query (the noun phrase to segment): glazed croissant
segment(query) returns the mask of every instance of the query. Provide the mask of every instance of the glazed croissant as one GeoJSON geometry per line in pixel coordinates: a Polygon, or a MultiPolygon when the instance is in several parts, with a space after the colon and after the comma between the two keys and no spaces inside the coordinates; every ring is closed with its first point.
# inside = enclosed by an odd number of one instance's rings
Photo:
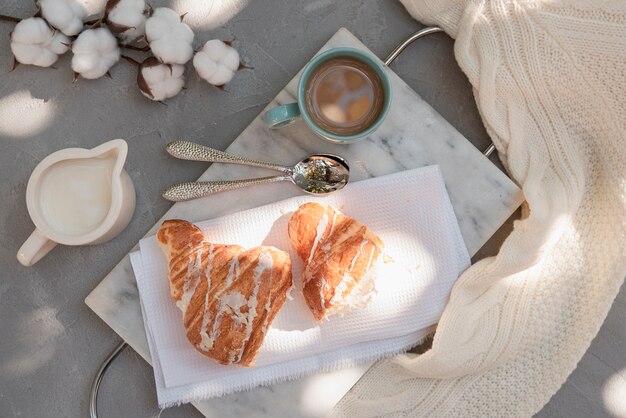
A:
{"type": "Polygon", "coordinates": [[[199,352],[221,364],[239,364],[245,366],[252,366],[270,324],[284,303],[292,286],[291,263],[288,253],[272,247],[260,246],[247,250],[235,245],[222,245],[209,242],[203,232],[193,224],[182,220],[168,220],[163,223],[157,234],[157,239],[168,260],[171,296],[183,313],[183,322],[188,340],[199,352]]]}
{"type": "Polygon", "coordinates": [[[290,218],[288,229],[290,240],[298,255],[305,263],[303,274],[303,291],[304,297],[316,320],[320,321],[329,314],[366,303],[374,289],[373,274],[368,274],[382,251],[383,243],[367,226],[341,213],[331,206],[314,203],[308,203],[299,207],[290,218]]]}

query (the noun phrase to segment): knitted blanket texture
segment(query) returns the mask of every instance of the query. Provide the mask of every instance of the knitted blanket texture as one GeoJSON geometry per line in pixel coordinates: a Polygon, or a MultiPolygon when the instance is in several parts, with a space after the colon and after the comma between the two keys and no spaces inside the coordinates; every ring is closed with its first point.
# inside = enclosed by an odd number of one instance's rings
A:
{"type": "Polygon", "coordinates": [[[484,123],[510,176],[521,186],[526,199],[523,214],[495,257],[482,260],[465,271],[457,281],[436,331],[432,348],[422,355],[403,355],[376,363],[334,409],[333,416],[411,416],[428,417],[451,416],[529,416],[539,411],[573,371],[598,331],[626,276],[626,1],[523,0],[401,0],[411,15],[424,24],[441,26],[455,40],[455,57],[470,81],[484,123]]]}

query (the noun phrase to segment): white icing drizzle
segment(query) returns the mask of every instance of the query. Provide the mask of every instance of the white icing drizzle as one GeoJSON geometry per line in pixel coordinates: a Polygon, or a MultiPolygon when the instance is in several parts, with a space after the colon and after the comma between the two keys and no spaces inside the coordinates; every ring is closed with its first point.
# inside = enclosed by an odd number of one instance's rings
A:
{"type": "Polygon", "coordinates": [[[219,326],[221,322],[221,311],[219,311],[211,330],[210,335],[207,333],[205,328],[201,327],[200,333],[201,341],[199,344],[200,348],[205,351],[209,351],[213,346],[214,342],[218,335],[216,335],[216,331],[219,326]]]}
{"type": "Polygon", "coordinates": [[[328,238],[325,244],[321,247],[324,252],[329,252],[329,251],[331,247],[330,239],[329,239],[332,235],[333,234],[336,223],[336,219],[339,213],[335,210],[333,210],[333,217],[331,223],[330,232],[329,230],[328,238]]]}
{"type": "Polygon", "coordinates": [[[207,255],[207,264],[205,270],[205,276],[207,280],[207,294],[210,289],[212,283],[211,280],[211,269],[215,254],[214,253],[214,248],[213,244],[210,244],[209,247],[207,255]]]}
{"type": "Polygon", "coordinates": [[[195,255],[190,255],[186,274],[183,285],[183,293],[180,300],[176,301],[176,306],[183,312],[183,316],[187,309],[191,299],[200,282],[201,272],[201,265],[202,249],[200,248],[195,253],[195,255]]]}
{"type": "Polygon", "coordinates": [[[372,246],[363,276],[358,284],[353,275],[350,274],[358,258],[361,254],[365,244],[369,242],[366,238],[361,243],[358,250],[351,263],[348,270],[344,275],[340,283],[336,286],[334,295],[329,302],[330,307],[329,312],[336,312],[342,310],[347,307],[365,306],[371,297],[371,293],[375,290],[373,276],[369,274],[376,248],[375,246],[372,246]],[[349,294],[344,296],[350,284],[353,286],[349,294]]]}
{"type": "MultiPolygon", "coordinates": [[[[201,341],[198,347],[205,351],[210,351],[219,335],[219,328],[224,316],[230,317],[236,324],[245,325],[245,335],[239,348],[230,352],[228,359],[229,363],[235,363],[240,361],[245,347],[251,336],[253,330],[252,326],[257,314],[258,296],[263,274],[267,270],[271,270],[273,266],[273,258],[269,252],[263,252],[259,255],[258,263],[253,272],[254,287],[251,295],[248,299],[238,291],[227,291],[232,284],[239,279],[241,272],[238,257],[234,257],[230,264],[224,288],[212,296],[219,300],[218,307],[213,323],[209,332],[207,330],[211,317],[209,307],[209,292],[207,292],[204,315],[200,333],[201,341]],[[242,306],[247,306],[247,313],[241,310],[242,306]]],[[[270,309],[272,302],[268,300],[265,309],[270,309]]],[[[210,270],[207,266],[207,280],[210,280],[210,270]]],[[[209,263],[213,260],[211,251],[209,263]]]]}
{"type": "Polygon", "coordinates": [[[212,276],[211,270],[215,255],[213,244],[210,244],[207,256],[207,266],[205,270],[205,275],[207,283],[207,290],[205,295],[205,299],[202,323],[199,332],[201,339],[200,348],[206,351],[210,350],[214,342],[207,336],[206,329],[210,320],[210,312],[208,308],[209,304],[209,296],[211,292],[212,276]]]}
{"type": "Polygon", "coordinates": [[[376,292],[375,283],[376,276],[375,269],[373,269],[366,273],[347,296],[339,303],[329,308],[327,314],[329,315],[341,312],[341,313],[366,306],[371,300],[376,292]]]}
{"type": "Polygon", "coordinates": [[[223,294],[220,300],[220,312],[223,313],[229,314],[233,321],[239,324],[243,324],[246,319],[246,315],[241,312],[241,308],[248,303],[247,299],[238,291],[234,291],[223,294]]]}
{"type": "MultiPolygon", "coordinates": [[[[345,298],[335,305],[330,307],[328,311],[328,315],[340,312],[347,311],[352,309],[361,308],[368,304],[376,292],[375,284],[376,272],[372,265],[373,259],[376,249],[376,247],[372,247],[369,257],[367,266],[364,274],[360,281],[356,284],[345,298]]],[[[333,298],[338,295],[337,294],[336,292],[333,298]]]]}
{"type": "MultiPolygon", "coordinates": [[[[219,334],[218,333],[219,326],[224,315],[230,316],[233,321],[239,324],[245,323],[245,315],[241,311],[241,307],[247,304],[247,299],[238,291],[221,293],[220,301],[218,305],[218,309],[210,334],[208,334],[203,326],[200,333],[201,339],[200,347],[206,350],[210,350],[219,334]]],[[[205,318],[207,317],[206,313],[208,309],[205,313],[205,318]]]]}
{"type": "Polygon", "coordinates": [[[318,223],[316,229],[316,235],[312,246],[310,252],[307,264],[311,263],[312,260],[318,245],[328,225],[328,216],[325,212],[322,217],[318,223]]]}
{"type": "MultiPolygon", "coordinates": [[[[311,262],[314,257],[320,242],[329,224],[328,214],[325,212],[318,223],[316,229],[316,235],[312,246],[310,252],[303,277],[305,284],[312,279],[313,272],[310,270],[311,262]]],[[[330,231],[327,237],[327,240],[331,236],[335,228],[338,212],[333,209],[333,217],[330,223],[330,231]]],[[[321,248],[325,253],[328,258],[330,247],[330,242],[329,239],[321,248]]]]}
{"type": "Polygon", "coordinates": [[[330,287],[328,283],[324,277],[322,277],[320,281],[320,302],[322,310],[323,311],[327,310],[326,309],[325,296],[326,292],[330,289],[330,287]]]}
{"type": "Polygon", "coordinates": [[[368,241],[367,239],[363,239],[360,244],[358,249],[355,255],[352,260],[350,265],[348,269],[348,272],[351,272],[353,269],[355,265],[357,260],[361,253],[366,243],[367,245],[368,241]]]}
{"type": "Polygon", "coordinates": [[[370,254],[366,268],[364,274],[368,274],[367,273],[370,269],[373,259],[376,248],[377,247],[373,246],[371,251],[370,254]]]}
{"type": "Polygon", "coordinates": [[[292,295],[292,293],[294,289],[293,283],[292,281],[292,286],[287,290],[286,295],[286,299],[290,301],[294,299],[292,295]]]}
{"type": "Polygon", "coordinates": [[[333,218],[331,222],[331,226],[330,231],[328,236],[330,237],[333,234],[336,222],[336,219],[339,213],[338,211],[333,208],[333,218]]]}
{"type": "Polygon", "coordinates": [[[364,247],[368,242],[368,240],[364,238],[361,242],[348,268],[344,274],[339,284],[335,287],[333,295],[329,302],[329,305],[332,306],[341,301],[350,284],[355,285],[356,281],[354,277],[350,274],[355,266],[356,262],[361,254],[364,247]]]}
{"type": "Polygon", "coordinates": [[[247,301],[248,311],[246,314],[246,321],[245,336],[239,349],[236,356],[234,357],[236,362],[240,362],[244,350],[253,330],[253,322],[257,315],[258,298],[258,294],[263,274],[266,270],[270,270],[270,276],[273,265],[273,257],[269,252],[263,251],[259,256],[257,265],[254,270],[253,278],[254,282],[254,288],[252,294],[247,301]]]}
{"type": "MultiPolygon", "coordinates": [[[[269,318],[269,314],[271,310],[272,299],[273,279],[273,274],[270,274],[270,278],[268,295],[267,300],[265,306],[266,314],[264,319],[263,322],[261,330],[263,335],[265,335],[267,331],[267,322],[269,318]]],[[[292,287],[288,290],[287,297],[291,296],[289,294],[289,293],[293,287],[292,287]]]]}
{"type": "Polygon", "coordinates": [[[237,257],[233,257],[230,263],[229,269],[226,281],[226,285],[225,283],[226,288],[230,287],[232,283],[238,279],[240,274],[239,267],[239,258],[237,257]]]}
{"type": "MultiPolygon", "coordinates": [[[[354,305],[355,301],[348,300],[354,292],[359,294],[352,299],[359,299],[356,304],[361,304],[360,300],[367,301],[371,298],[371,294],[374,290],[373,274],[369,274],[376,249],[376,247],[372,242],[372,247],[363,276],[358,283],[351,273],[369,240],[365,238],[361,242],[348,268],[345,272],[341,280],[335,288],[332,298],[326,303],[325,296],[330,290],[330,286],[323,276],[320,280],[319,288],[320,298],[320,303],[322,310],[331,313],[343,308],[345,304],[354,305]],[[347,292],[349,287],[351,287],[351,291],[347,292]]],[[[312,279],[313,273],[311,264],[323,236],[328,226],[329,222],[327,213],[325,212],[318,223],[316,229],[316,234],[303,275],[303,280],[305,285],[312,279]]],[[[326,239],[319,248],[325,252],[326,260],[331,256],[331,242],[330,238],[333,234],[339,212],[333,209],[333,215],[330,225],[330,231],[326,239]]],[[[352,226],[344,231],[332,241],[339,244],[343,242],[343,238],[354,233],[355,226],[352,226]]]]}
{"type": "Polygon", "coordinates": [[[267,300],[264,307],[267,313],[268,312],[269,313],[271,309],[271,305],[272,299],[271,301],[272,291],[272,286],[273,274],[271,274],[270,277],[269,290],[267,300]]]}
{"type": "Polygon", "coordinates": [[[328,303],[329,307],[334,305],[342,300],[344,294],[348,288],[348,286],[351,282],[355,282],[354,277],[348,274],[344,274],[339,284],[335,287],[335,291],[332,297],[328,303]]]}

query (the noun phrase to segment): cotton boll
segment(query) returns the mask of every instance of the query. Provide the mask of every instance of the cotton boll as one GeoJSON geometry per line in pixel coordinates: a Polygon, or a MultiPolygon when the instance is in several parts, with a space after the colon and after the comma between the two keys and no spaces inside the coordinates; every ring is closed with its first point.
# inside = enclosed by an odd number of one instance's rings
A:
{"type": "Polygon", "coordinates": [[[72,59],[72,69],[80,76],[87,79],[95,79],[104,76],[108,71],[120,58],[120,51],[115,38],[109,30],[105,28],[98,28],[83,31],[74,42],[72,46],[72,51],[74,55],[72,59]]]}
{"type": "Polygon", "coordinates": [[[147,19],[145,28],[146,36],[153,54],[163,63],[178,64],[184,64],[190,60],[193,54],[192,43],[195,35],[188,25],[182,22],[180,17],[174,10],[167,8],[157,8],[151,17],[147,19]]]}
{"type": "Polygon", "coordinates": [[[105,21],[110,30],[125,44],[135,41],[145,33],[146,14],[148,9],[144,0],[108,0],[105,9],[105,21]]]}
{"type": "Polygon", "coordinates": [[[41,10],[42,17],[53,26],[68,36],[73,36],[81,32],[83,25],[83,19],[87,16],[87,12],[83,5],[76,0],[38,0],[38,4],[41,10]]]}
{"type": "Polygon", "coordinates": [[[195,54],[193,61],[194,68],[200,77],[215,86],[222,86],[231,81],[235,73],[240,67],[240,58],[238,52],[231,46],[219,40],[211,40],[206,42],[202,49],[195,54]]]}
{"type": "Polygon", "coordinates": [[[59,31],[54,30],[41,18],[29,18],[21,21],[16,25],[11,35],[11,49],[17,61],[24,64],[28,64],[43,67],[49,67],[57,61],[59,55],[64,54],[69,48],[69,39],[59,31]]]}
{"type": "Polygon", "coordinates": [[[140,64],[138,73],[137,82],[142,94],[148,98],[155,101],[161,101],[176,96],[182,89],[184,85],[184,66],[176,64],[163,64],[153,57],[149,57],[140,64]]]}

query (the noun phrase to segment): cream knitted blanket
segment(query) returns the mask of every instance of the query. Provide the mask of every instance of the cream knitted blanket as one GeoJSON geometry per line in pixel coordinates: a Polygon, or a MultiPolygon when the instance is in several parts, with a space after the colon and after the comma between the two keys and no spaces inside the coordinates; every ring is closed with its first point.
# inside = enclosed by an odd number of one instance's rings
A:
{"type": "Polygon", "coordinates": [[[542,408],[574,369],[600,327],[625,276],[626,265],[626,1],[402,0],[410,13],[423,23],[439,25],[456,40],[454,54],[471,83],[484,124],[512,178],[523,188],[527,202],[522,220],[518,221],[497,256],[477,262],[459,278],[438,327],[431,350],[420,356],[406,355],[377,363],[336,407],[333,414],[349,416],[530,416],[542,408]]]}

